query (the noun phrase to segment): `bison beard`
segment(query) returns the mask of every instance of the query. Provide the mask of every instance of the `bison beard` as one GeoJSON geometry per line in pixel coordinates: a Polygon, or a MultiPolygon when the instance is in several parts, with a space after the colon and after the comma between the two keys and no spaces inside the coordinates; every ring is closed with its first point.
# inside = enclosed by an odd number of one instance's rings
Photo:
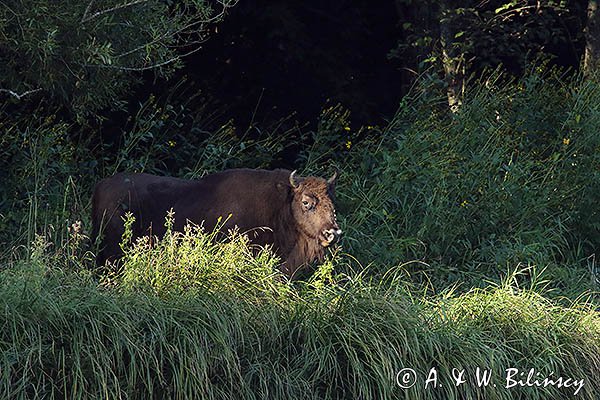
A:
{"type": "Polygon", "coordinates": [[[212,230],[220,217],[230,216],[222,229],[237,227],[241,232],[247,232],[251,243],[262,246],[270,244],[282,260],[281,271],[291,279],[313,261],[321,261],[325,253],[325,248],[337,241],[341,233],[336,221],[333,200],[336,174],[328,180],[316,177],[297,178],[294,172],[283,170],[268,171],[264,170],[236,169],[209,175],[199,180],[187,180],[143,174],[119,174],[103,180],[96,185],[92,199],[93,241],[103,235],[97,259],[97,266],[103,266],[107,260],[114,261],[123,255],[119,245],[124,229],[123,217],[128,210],[137,218],[133,227],[133,238],[149,234],[162,237],[165,233],[164,220],[170,208],[175,212],[174,230],[182,231],[187,222],[202,224],[208,230],[212,230]]]}

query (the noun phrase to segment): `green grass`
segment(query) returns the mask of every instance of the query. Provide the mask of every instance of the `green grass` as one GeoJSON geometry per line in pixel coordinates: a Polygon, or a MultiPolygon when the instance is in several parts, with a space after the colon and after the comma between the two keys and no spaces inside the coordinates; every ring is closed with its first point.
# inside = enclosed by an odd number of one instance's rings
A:
{"type": "Polygon", "coordinates": [[[272,274],[272,258],[265,253],[253,258],[242,237],[233,237],[228,243],[214,243],[210,235],[191,231],[176,238],[167,238],[154,249],[146,249],[142,241],[128,253],[121,273],[108,282],[97,283],[86,270],[59,268],[58,260],[39,243],[30,260],[18,262],[0,272],[0,398],[14,399],[37,398],[85,399],[89,398],[272,399],[440,399],[478,398],[495,399],[548,399],[571,398],[574,389],[504,388],[500,376],[508,368],[535,368],[544,373],[586,380],[578,398],[593,399],[600,387],[594,378],[600,373],[600,318],[590,305],[578,301],[565,308],[530,290],[522,290],[508,284],[458,294],[448,291],[434,298],[420,295],[391,272],[383,281],[373,281],[362,275],[334,275],[330,267],[351,261],[340,254],[325,264],[312,281],[295,285],[284,283],[272,274]],[[450,379],[453,368],[466,369],[469,375],[477,367],[492,370],[499,386],[480,388],[470,381],[456,389],[450,379]],[[164,265],[185,250],[189,258],[176,263],[186,274],[170,274],[170,279],[148,279],[156,274],[155,266],[164,265]],[[404,368],[413,368],[420,378],[416,386],[404,390],[396,385],[396,374],[404,368]],[[441,388],[425,390],[422,385],[431,368],[437,368],[441,388]],[[209,256],[214,262],[203,263],[200,258],[209,256]]]}
{"type": "Polygon", "coordinates": [[[383,273],[391,266],[403,264],[410,260],[420,260],[407,268],[416,281],[432,280],[436,288],[441,289],[452,283],[465,283],[466,288],[485,285],[490,281],[500,282],[505,271],[518,265],[535,265],[562,295],[576,296],[583,291],[597,289],[597,276],[591,275],[586,261],[598,250],[600,234],[598,204],[600,137],[600,86],[598,82],[573,79],[566,81],[550,73],[526,77],[516,82],[507,82],[502,75],[492,74],[481,83],[473,83],[459,112],[454,114],[439,106],[437,98],[426,91],[417,91],[403,101],[393,121],[381,130],[363,131],[364,139],[338,157],[341,170],[338,193],[346,249],[363,262],[373,264],[373,271],[383,273]]]}

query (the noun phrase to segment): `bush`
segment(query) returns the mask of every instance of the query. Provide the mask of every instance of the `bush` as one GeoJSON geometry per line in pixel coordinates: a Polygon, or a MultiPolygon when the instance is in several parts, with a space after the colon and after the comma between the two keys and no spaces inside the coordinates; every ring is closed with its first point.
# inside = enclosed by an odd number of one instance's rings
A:
{"type": "Polygon", "coordinates": [[[37,234],[43,234],[58,246],[66,242],[68,234],[67,227],[76,221],[87,220],[92,180],[87,178],[95,173],[95,163],[84,142],[79,143],[71,137],[73,127],[57,119],[55,115],[42,117],[44,110],[39,110],[26,117],[11,118],[0,114],[0,128],[4,132],[0,137],[0,169],[2,173],[2,184],[0,188],[0,249],[10,250],[13,246],[30,245],[37,234]]]}
{"type": "Polygon", "coordinates": [[[18,101],[39,100],[42,94],[47,96],[40,103],[60,106],[78,117],[81,122],[95,117],[95,112],[109,106],[116,108],[124,106],[121,99],[139,78],[139,72],[152,70],[159,76],[168,76],[181,65],[181,58],[198,50],[201,42],[208,34],[208,25],[220,21],[228,8],[234,5],[234,1],[193,1],[185,0],[175,4],[161,1],[122,1],[109,0],[99,3],[81,0],[66,3],[44,0],[22,0],[0,9],[0,35],[12,39],[5,41],[0,59],[0,95],[18,101]]]}
{"type": "Polygon", "coordinates": [[[286,130],[289,117],[262,128],[250,127],[245,131],[239,133],[231,120],[226,120],[216,111],[212,110],[213,104],[199,94],[186,90],[187,80],[183,78],[163,96],[157,97],[151,94],[140,106],[136,113],[128,119],[128,123],[122,130],[121,135],[122,141],[111,147],[103,149],[103,167],[99,172],[103,177],[122,171],[131,171],[161,174],[173,174],[184,177],[197,178],[209,173],[237,167],[264,168],[277,161],[277,156],[284,150],[293,129],[286,130]]]}
{"type": "MultiPolygon", "coordinates": [[[[436,97],[406,98],[391,124],[380,133],[372,131],[363,142],[351,148],[341,163],[344,172],[338,189],[349,251],[365,262],[373,262],[385,270],[391,265],[398,265],[409,260],[420,260],[431,266],[430,274],[444,282],[467,281],[471,283],[495,277],[509,266],[534,264],[542,267],[564,263],[577,268],[581,259],[592,253],[599,244],[599,215],[596,206],[591,206],[597,194],[591,193],[598,184],[598,157],[600,146],[600,115],[597,104],[600,100],[600,86],[594,82],[563,82],[550,74],[529,76],[518,82],[503,82],[500,74],[474,85],[459,113],[451,115],[438,111],[436,97]]],[[[585,272],[579,265],[579,281],[585,272]]]]}

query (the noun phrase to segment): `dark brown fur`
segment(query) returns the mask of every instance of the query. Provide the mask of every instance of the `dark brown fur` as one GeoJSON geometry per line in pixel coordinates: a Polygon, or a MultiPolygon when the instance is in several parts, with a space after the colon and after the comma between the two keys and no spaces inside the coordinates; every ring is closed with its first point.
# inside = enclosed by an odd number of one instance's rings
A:
{"type": "Polygon", "coordinates": [[[259,245],[271,244],[283,262],[280,270],[291,279],[303,267],[312,262],[322,260],[327,246],[336,240],[341,232],[337,225],[333,203],[334,183],[321,178],[313,177],[290,179],[290,171],[284,170],[267,171],[263,170],[237,169],[209,175],[199,180],[187,180],[143,174],[119,174],[103,180],[96,185],[92,200],[93,241],[103,232],[102,248],[97,257],[98,266],[103,266],[107,260],[114,261],[122,255],[119,245],[124,230],[122,217],[130,210],[136,219],[133,229],[134,238],[149,234],[161,237],[165,232],[164,223],[166,214],[172,208],[175,213],[174,229],[181,232],[188,221],[203,225],[208,232],[213,229],[219,217],[226,218],[231,214],[225,225],[225,229],[237,226],[241,232],[247,232],[252,243],[259,245]]]}

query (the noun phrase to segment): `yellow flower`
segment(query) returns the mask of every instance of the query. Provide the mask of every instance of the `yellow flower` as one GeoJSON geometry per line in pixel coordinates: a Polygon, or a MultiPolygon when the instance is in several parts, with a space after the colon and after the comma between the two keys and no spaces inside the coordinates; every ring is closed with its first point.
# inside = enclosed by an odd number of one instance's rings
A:
{"type": "Polygon", "coordinates": [[[348,126],[346,126],[345,125],[344,130],[349,131],[352,129],[348,126]]]}
{"type": "Polygon", "coordinates": [[[172,140],[169,140],[168,143],[169,147],[174,147],[176,144],[176,142],[172,140]]]}
{"type": "Polygon", "coordinates": [[[349,140],[348,140],[345,145],[347,149],[350,149],[352,145],[352,142],[349,140]]]}
{"type": "Polygon", "coordinates": [[[461,207],[466,207],[468,205],[468,201],[466,200],[465,200],[461,203],[461,207]]]}
{"type": "Polygon", "coordinates": [[[570,143],[570,138],[563,138],[563,144],[565,145],[569,145],[570,143]]]}

